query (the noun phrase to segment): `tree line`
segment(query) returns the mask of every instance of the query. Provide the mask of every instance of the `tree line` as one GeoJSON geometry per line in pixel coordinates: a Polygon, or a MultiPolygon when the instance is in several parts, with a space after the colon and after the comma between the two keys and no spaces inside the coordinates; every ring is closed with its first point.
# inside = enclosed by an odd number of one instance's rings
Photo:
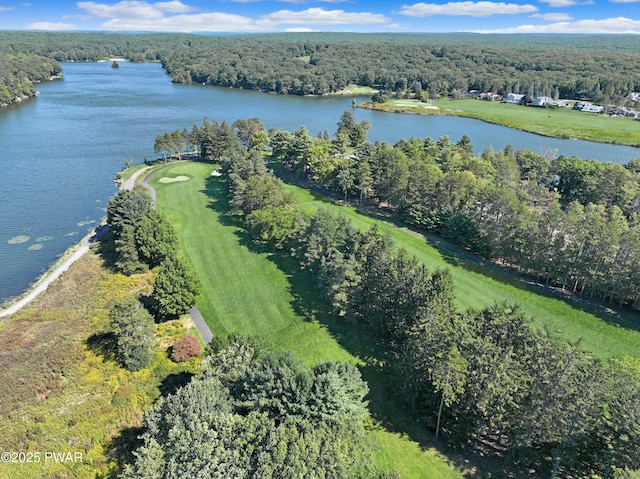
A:
{"type": "Polygon", "coordinates": [[[143,189],[120,190],[107,204],[107,221],[110,226],[110,233],[105,240],[105,255],[118,271],[126,275],[157,269],[153,290],[147,306],[158,320],[172,319],[186,313],[195,302],[199,289],[199,281],[189,266],[178,254],[176,235],[172,225],[152,207],[150,195],[143,189]]]}
{"type": "Polygon", "coordinates": [[[214,36],[175,34],[115,34],[48,32],[0,32],[0,52],[36,54],[61,61],[95,61],[115,56],[127,58],[132,61],[160,61],[175,83],[201,83],[303,95],[333,93],[353,83],[405,95],[413,95],[427,92],[433,98],[447,95],[460,96],[472,89],[502,93],[511,92],[550,96],[556,93],[563,98],[588,98],[596,102],[623,104],[627,93],[640,90],[640,55],[631,36],[515,36],[459,34],[386,34],[300,33],[260,35],[214,36]]]}
{"type": "Polygon", "coordinates": [[[640,159],[632,160],[625,165],[561,156],[556,158],[552,151],[545,156],[526,149],[516,151],[510,145],[498,153],[489,148],[480,155],[474,155],[470,138],[465,135],[455,144],[447,136],[436,139],[402,139],[392,145],[383,142],[372,144],[366,141],[367,122],[356,123],[352,111],[347,110],[339,121],[336,137],[331,140],[326,132],[314,137],[303,127],[293,132],[277,131],[269,139],[274,161],[283,169],[360,202],[384,206],[399,219],[422,230],[435,232],[487,258],[499,261],[548,285],[559,286],[572,292],[636,308],[640,305],[640,159]]]}
{"type": "Polygon", "coordinates": [[[229,204],[256,241],[297,258],[299,267],[325,298],[327,307],[344,320],[365,324],[392,348],[398,385],[409,407],[430,427],[454,446],[504,458],[506,463],[543,470],[555,477],[579,476],[624,477],[625,468],[640,469],[640,410],[637,405],[640,386],[637,360],[628,357],[602,361],[594,359],[574,344],[559,343],[550,332],[537,330],[517,306],[499,303],[481,310],[456,311],[450,273],[445,270],[432,271],[402,250],[398,250],[375,228],[361,232],[343,217],[321,209],[314,214],[304,213],[268,167],[260,151],[242,145],[237,136],[230,136],[231,147],[215,160],[222,165],[229,188],[229,204]]]}

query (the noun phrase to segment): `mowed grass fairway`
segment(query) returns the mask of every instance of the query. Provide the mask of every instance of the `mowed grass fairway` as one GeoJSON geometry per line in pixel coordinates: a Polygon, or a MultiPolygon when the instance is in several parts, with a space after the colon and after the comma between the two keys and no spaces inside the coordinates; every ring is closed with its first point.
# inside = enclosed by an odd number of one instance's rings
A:
{"type": "Polygon", "coordinates": [[[430,270],[447,267],[453,275],[457,305],[461,311],[471,308],[479,309],[501,301],[518,304],[538,327],[550,326],[557,337],[572,341],[580,340],[582,349],[589,351],[596,357],[604,358],[626,354],[640,357],[640,331],[627,323],[615,320],[610,316],[549,293],[541,295],[540,290],[505,275],[429,245],[423,236],[359,214],[354,208],[337,204],[318,194],[287,184],[287,189],[295,195],[301,207],[312,211],[322,207],[337,211],[346,216],[359,228],[368,230],[375,222],[382,232],[388,232],[398,246],[403,248],[426,264],[430,270]]]}
{"type": "MultiPolygon", "coordinates": [[[[219,179],[209,178],[214,166],[202,163],[180,163],[158,171],[150,182],[157,192],[157,207],[175,226],[186,255],[203,282],[203,291],[198,302],[198,306],[214,333],[239,332],[264,338],[275,349],[292,351],[297,357],[312,365],[324,360],[349,361],[361,365],[365,379],[371,384],[372,392],[369,398],[373,409],[385,394],[392,394],[388,377],[370,364],[380,362],[372,357],[376,352],[365,330],[360,334],[352,334],[351,342],[358,351],[357,357],[342,346],[350,340],[338,337],[316,318],[314,309],[298,304],[292,290],[310,290],[300,278],[287,277],[276,265],[271,255],[257,252],[239,227],[230,223],[224,213],[228,211],[225,183],[219,179]],[[170,183],[158,183],[162,177],[177,177],[183,175],[191,177],[190,181],[170,183]]],[[[382,467],[393,467],[399,470],[405,479],[455,479],[463,476],[451,466],[432,448],[423,449],[419,444],[398,433],[379,427],[373,433],[380,444],[379,462],[382,467]]],[[[386,413],[404,415],[401,405],[387,404],[378,408],[386,413]]],[[[413,426],[422,443],[428,445],[431,435],[417,426],[413,426]]],[[[406,424],[410,421],[402,417],[399,422],[406,424]]]]}
{"type": "Polygon", "coordinates": [[[290,350],[311,365],[329,358],[357,363],[357,359],[338,346],[326,329],[319,322],[303,320],[294,310],[294,301],[287,278],[269,258],[268,253],[258,253],[252,250],[252,244],[241,228],[231,222],[225,214],[228,210],[226,195],[226,185],[222,180],[209,177],[215,166],[210,164],[191,162],[178,164],[159,170],[152,178],[150,183],[157,191],[157,209],[164,213],[176,228],[187,258],[202,281],[203,291],[197,304],[214,334],[226,334],[236,332],[265,338],[278,350],[290,350]],[[162,178],[174,178],[187,175],[189,181],[161,183],[162,178]]]}

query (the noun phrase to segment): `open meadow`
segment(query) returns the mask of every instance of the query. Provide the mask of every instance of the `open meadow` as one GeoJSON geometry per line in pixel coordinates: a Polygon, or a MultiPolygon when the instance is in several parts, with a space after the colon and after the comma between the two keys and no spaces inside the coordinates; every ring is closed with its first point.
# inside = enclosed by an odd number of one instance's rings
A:
{"type": "Polygon", "coordinates": [[[546,136],[567,139],[577,139],[598,142],[634,146],[640,145],[640,122],[632,118],[612,117],[603,114],[587,113],[567,108],[539,108],[473,99],[441,99],[428,103],[410,99],[394,99],[381,104],[364,103],[361,106],[377,110],[418,114],[461,116],[498,124],[546,136]]]}
{"type": "Polygon", "coordinates": [[[158,325],[158,347],[149,367],[136,372],[125,370],[114,358],[108,315],[110,306],[116,298],[132,294],[147,294],[151,291],[149,273],[129,277],[111,272],[98,254],[89,251],[41,295],[20,312],[0,322],[0,450],[26,453],[22,458],[16,456],[16,462],[0,462],[0,479],[28,479],[117,477],[117,461],[128,457],[137,440],[144,412],[163,394],[170,392],[196,368],[196,361],[177,364],[168,358],[166,348],[186,333],[185,325],[178,320],[158,325]],[[59,455],[46,457],[47,452],[59,455]]]}

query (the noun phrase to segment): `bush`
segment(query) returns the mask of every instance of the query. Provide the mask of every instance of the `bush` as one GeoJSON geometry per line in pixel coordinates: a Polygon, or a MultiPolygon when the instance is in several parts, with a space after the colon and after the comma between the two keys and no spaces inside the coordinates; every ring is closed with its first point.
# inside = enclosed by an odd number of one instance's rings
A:
{"type": "Polygon", "coordinates": [[[202,351],[198,339],[191,335],[187,335],[173,344],[171,356],[175,362],[183,362],[188,360],[192,357],[199,356],[202,351]]]}

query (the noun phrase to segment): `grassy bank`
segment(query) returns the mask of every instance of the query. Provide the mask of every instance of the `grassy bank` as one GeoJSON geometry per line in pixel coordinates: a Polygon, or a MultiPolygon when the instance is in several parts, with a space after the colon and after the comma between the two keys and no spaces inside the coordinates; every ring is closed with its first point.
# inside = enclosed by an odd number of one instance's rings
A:
{"type": "Polygon", "coordinates": [[[151,183],[157,190],[157,208],[166,215],[177,228],[180,240],[186,254],[202,281],[204,291],[197,304],[215,334],[235,331],[261,337],[277,350],[290,350],[309,365],[325,360],[348,361],[358,364],[371,389],[369,398],[371,410],[379,423],[372,432],[382,447],[379,456],[381,466],[397,468],[405,478],[444,479],[461,477],[431,445],[432,435],[411,418],[404,405],[394,392],[392,373],[382,368],[388,353],[365,329],[359,329],[327,314],[308,278],[296,272],[297,268],[288,257],[260,251],[238,225],[226,215],[228,208],[225,183],[218,179],[208,180],[214,166],[201,163],[184,163],[165,169],[152,177],[151,183]],[[189,181],[161,184],[162,177],[189,176],[189,181]]]}
{"type": "Polygon", "coordinates": [[[369,102],[358,104],[359,107],[383,111],[403,113],[459,116],[477,119],[555,138],[578,139],[596,142],[634,146],[640,146],[640,122],[631,118],[621,118],[591,113],[585,113],[567,108],[548,109],[469,99],[454,100],[446,99],[437,100],[429,104],[415,100],[391,100],[382,104],[373,104],[369,102]]]}

